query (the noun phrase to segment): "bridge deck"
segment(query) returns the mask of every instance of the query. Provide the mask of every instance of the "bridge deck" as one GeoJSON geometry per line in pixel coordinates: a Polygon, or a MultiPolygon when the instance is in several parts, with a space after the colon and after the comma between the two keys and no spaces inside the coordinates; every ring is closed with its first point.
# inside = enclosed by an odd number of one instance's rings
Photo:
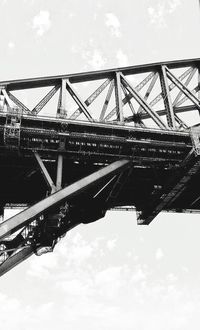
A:
{"type": "MultiPolygon", "coordinates": [[[[129,159],[133,162],[134,168],[129,180],[116,200],[116,206],[121,205],[134,205],[140,207],[144,204],[147,197],[153,193],[156,187],[162,187],[166,179],[178,171],[180,166],[192,148],[192,144],[189,132],[181,132],[164,130],[136,128],[129,126],[117,125],[113,124],[94,123],[55,119],[26,116],[22,118],[21,126],[20,147],[20,151],[16,148],[5,145],[3,133],[5,122],[5,117],[3,114],[0,118],[0,163],[1,171],[0,175],[2,196],[2,204],[7,203],[25,203],[32,204],[42,198],[46,192],[46,184],[40,173],[33,151],[37,150],[45,161],[45,164],[51,176],[54,178],[56,174],[56,162],[58,153],[62,153],[64,160],[63,184],[67,185],[94,171],[99,168],[122,158],[129,159]]],[[[189,208],[189,204],[183,205],[180,200],[174,208],[189,208]]]]}

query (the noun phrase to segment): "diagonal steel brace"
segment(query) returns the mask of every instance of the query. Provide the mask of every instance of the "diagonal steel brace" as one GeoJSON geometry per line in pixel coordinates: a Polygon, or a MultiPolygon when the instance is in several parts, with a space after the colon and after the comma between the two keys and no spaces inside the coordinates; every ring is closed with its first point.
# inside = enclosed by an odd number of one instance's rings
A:
{"type": "Polygon", "coordinates": [[[22,227],[26,225],[50,209],[62,203],[79,194],[84,190],[99,182],[103,179],[107,177],[112,176],[117,173],[121,172],[122,169],[126,168],[130,161],[128,160],[122,159],[111,164],[70,185],[64,188],[42,200],[18,214],[12,217],[1,224],[0,225],[0,239],[1,239],[11,234],[22,227]]]}

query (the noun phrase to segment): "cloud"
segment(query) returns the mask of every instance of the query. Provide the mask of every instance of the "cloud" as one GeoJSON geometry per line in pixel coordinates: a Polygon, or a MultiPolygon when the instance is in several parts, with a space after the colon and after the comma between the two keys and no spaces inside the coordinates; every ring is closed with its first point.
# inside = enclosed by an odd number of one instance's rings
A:
{"type": "Polygon", "coordinates": [[[144,281],[147,277],[147,273],[141,265],[137,265],[137,266],[134,271],[131,279],[133,282],[137,282],[144,281]]]}
{"type": "Polygon", "coordinates": [[[32,257],[30,260],[30,266],[27,273],[32,276],[35,277],[45,280],[45,279],[49,278],[50,274],[50,270],[51,271],[56,268],[57,264],[57,260],[52,252],[39,257],[33,256],[32,257]]]}
{"type": "Polygon", "coordinates": [[[34,30],[36,30],[37,35],[40,37],[44,35],[44,33],[45,33],[49,30],[51,26],[50,15],[49,11],[43,10],[39,12],[39,14],[34,17],[32,22],[32,26],[34,30]]]}
{"type": "Polygon", "coordinates": [[[154,25],[158,28],[163,28],[167,27],[167,23],[166,20],[167,16],[171,14],[175,11],[176,11],[179,6],[181,5],[182,1],[180,0],[166,0],[168,1],[158,3],[154,6],[151,6],[147,8],[150,20],[150,23],[154,25]]]}
{"type": "Polygon", "coordinates": [[[118,49],[116,54],[116,58],[119,66],[128,66],[129,64],[128,58],[126,54],[120,49],[118,49]]]}
{"type": "Polygon", "coordinates": [[[85,60],[91,69],[95,70],[100,69],[105,66],[106,62],[106,58],[105,58],[100,50],[96,49],[95,49],[91,51],[84,51],[82,54],[83,59],[85,60]]]}
{"type": "Polygon", "coordinates": [[[1,303],[0,315],[1,321],[3,325],[3,329],[6,330],[22,329],[26,329],[27,323],[29,324],[29,330],[32,330],[36,328],[40,329],[40,325],[42,329],[45,327],[40,324],[45,325],[45,322],[47,322],[53,310],[53,303],[51,302],[46,303],[42,304],[38,302],[37,307],[31,307],[29,304],[23,305],[19,298],[10,297],[7,295],[0,293],[0,305],[1,303]]]}
{"type": "Polygon", "coordinates": [[[167,276],[167,280],[170,282],[174,282],[178,280],[178,277],[173,273],[169,273],[167,276]]]}
{"type": "MultiPolygon", "coordinates": [[[[180,282],[176,273],[173,269],[168,270],[160,275],[157,272],[157,268],[140,261],[134,259],[135,251],[131,252],[131,257],[127,265],[126,250],[123,258],[119,256],[123,249],[119,236],[116,244],[113,237],[109,240],[103,236],[89,237],[81,233],[82,229],[84,234],[84,226],[79,226],[72,231],[55,247],[55,253],[34,258],[31,263],[28,280],[28,286],[38,290],[43,298],[42,302],[37,298],[37,309],[32,305],[22,309],[20,302],[2,297],[2,305],[6,307],[0,313],[4,313],[3,320],[8,318],[9,313],[17,315],[17,328],[24,329],[29,318],[29,330],[33,330],[40,323],[40,329],[45,323],[45,328],[52,330],[56,327],[63,327],[73,330],[81,328],[92,330],[96,327],[103,330],[121,330],[144,329],[155,330],[160,329],[167,330],[171,329],[180,330],[185,330],[190,327],[195,328],[195,323],[199,323],[200,289],[194,292],[180,282]],[[113,248],[111,254],[107,251],[109,244],[113,248]],[[103,258],[101,253],[102,249],[105,253],[103,258]],[[8,312],[5,311],[9,302],[8,312]],[[42,275],[45,280],[41,281],[42,275]]],[[[164,256],[162,249],[158,248],[155,255],[158,261],[164,256]]],[[[8,321],[6,330],[15,330],[14,322],[8,321]]],[[[28,299],[32,295],[31,290],[28,299]]]]}
{"type": "Polygon", "coordinates": [[[178,7],[181,5],[181,0],[170,0],[169,3],[169,10],[168,8],[169,13],[173,13],[177,8],[178,7]]]}
{"type": "Polygon", "coordinates": [[[74,279],[71,279],[60,281],[57,282],[56,287],[63,290],[67,293],[67,295],[77,296],[77,298],[84,295],[84,296],[88,295],[89,286],[86,280],[86,283],[84,283],[84,279],[72,278],[74,279]]]}
{"type": "Polygon", "coordinates": [[[120,288],[124,285],[124,278],[123,274],[124,270],[124,266],[112,266],[114,267],[110,267],[103,269],[103,270],[96,273],[94,284],[94,290],[96,294],[97,295],[102,297],[107,300],[108,299],[113,299],[113,298],[118,296],[120,288]]]}
{"type": "Polygon", "coordinates": [[[14,49],[15,47],[15,43],[13,41],[9,41],[8,44],[8,48],[10,49],[14,49]]]}
{"type": "Polygon", "coordinates": [[[120,28],[121,28],[121,24],[118,18],[115,14],[111,13],[106,13],[105,16],[106,16],[106,20],[105,22],[106,26],[110,29],[111,35],[118,38],[121,37],[121,33],[120,28]]]}
{"type": "Polygon", "coordinates": [[[117,240],[117,238],[113,239],[111,239],[107,241],[106,245],[109,251],[110,249],[110,251],[113,250],[115,248],[117,240]]]}
{"type": "Polygon", "coordinates": [[[166,12],[165,8],[165,4],[163,3],[158,3],[158,5],[154,7],[148,7],[148,12],[150,19],[150,23],[155,25],[159,28],[163,28],[167,26],[165,19],[166,12]]]}
{"type": "Polygon", "coordinates": [[[184,266],[181,267],[181,268],[183,272],[188,273],[189,273],[189,271],[188,267],[184,266]]]}
{"type": "Polygon", "coordinates": [[[164,256],[164,254],[161,248],[158,248],[155,255],[156,260],[158,260],[158,261],[162,259],[164,256]]]}

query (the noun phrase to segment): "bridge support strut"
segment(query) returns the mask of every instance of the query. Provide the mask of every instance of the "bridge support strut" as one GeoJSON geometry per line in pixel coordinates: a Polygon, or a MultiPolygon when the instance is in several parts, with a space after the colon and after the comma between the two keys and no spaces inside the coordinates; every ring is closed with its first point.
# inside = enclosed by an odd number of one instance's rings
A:
{"type": "MultiPolygon", "coordinates": [[[[56,225],[63,221],[62,210],[63,206],[74,197],[80,194],[93,186],[97,185],[107,178],[108,179],[114,175],[120,173],[132,164],[129,160],[122,159],[111,164],[66,187],[61,189],[9,219],[0,224],[0,247],[5,247],[5,250],[0,248],[0,254],[5,256],[3,261],[0,265],[0,276],[30,256],[35,252],[35,248],[33,239],[36,235],[37,231],[41,235],[40,227],[41,229],[47,228],[48,232],[44,234],[49,234],[51,239],[54,238],[57,243],[57,233],[63,234],[75,226],[82,222],[82,219],[76,219],[74,223],[70,221],[66,221],[61,229],[55,227],[56,225]],[[12,247],[12,239],[9,243],[13,250],[13,253],[6,253],[7,237],[21,228],[21,232],[13,239],[13,243],[18,242],[20,243],[12,247]],[[16,239],[18,235],[20,235],[20,240],[16,239]],[[55,233],[50,232],[55,228],[55,233]]],[[[57,186],[61,185],[61,178],[62,170],[61,172],[62,157],[58,158],[57,181],[57,186]]],[[[90,216],[90,212],[86,210],[86,214],[90,216]]],[[[63,217],[67,217],[66,213],[63,217]]]]}

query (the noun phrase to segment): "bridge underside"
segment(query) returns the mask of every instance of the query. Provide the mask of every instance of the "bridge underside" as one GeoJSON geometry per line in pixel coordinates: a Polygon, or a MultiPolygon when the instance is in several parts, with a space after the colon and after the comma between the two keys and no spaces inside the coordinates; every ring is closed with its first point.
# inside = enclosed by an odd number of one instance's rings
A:
{"type": "Polygon", "coordinates": [[[184,212],[200,212],[200,192],[199,188],[200,170],[200,130],[197,119],[199,115],[199,59],[179,62],[173,62],[105,71],[85,74],[33,79],[0,83],[0,208],[3,215],[4,206],[24,205],[25,210],[0,224],[0,276],[34,253],[40,255],[45,252],[53,251],[55,244],[68,230],[81,223],[89,223],[104,217],[107,210],[115,208],[136,208],[138,224],[149,224],[161,211],[184,212]],[[32,110],[20,100],[15,92],[19,90],[53,87],[32,110]],[[84,102],[72,85],[102,80],[106,79],[84,102]],[[51,100],[59,89],[60,91],[56,116],[45,116],[39,114],[51,100]],[[98,120],[90,110],[90,106],[104,91],[106,95],[101,108],[99,103],[95,106],[102,109],[98,113],[98,120]],[[66,100],[68,93],[78,107],[69,114],[66,100]],[[143,75],[142,80],[134,87],[128,80],[130,75],[143,75]],[[163,104],[158,108],[153,108],[160,100],[163,104]],[[191,115],[193,121],[186,122],[191,115]],[[195,78],[197,85],[191,84],[195,78]],[[186,117],[180,115],[188,112],[186,117]]]}

